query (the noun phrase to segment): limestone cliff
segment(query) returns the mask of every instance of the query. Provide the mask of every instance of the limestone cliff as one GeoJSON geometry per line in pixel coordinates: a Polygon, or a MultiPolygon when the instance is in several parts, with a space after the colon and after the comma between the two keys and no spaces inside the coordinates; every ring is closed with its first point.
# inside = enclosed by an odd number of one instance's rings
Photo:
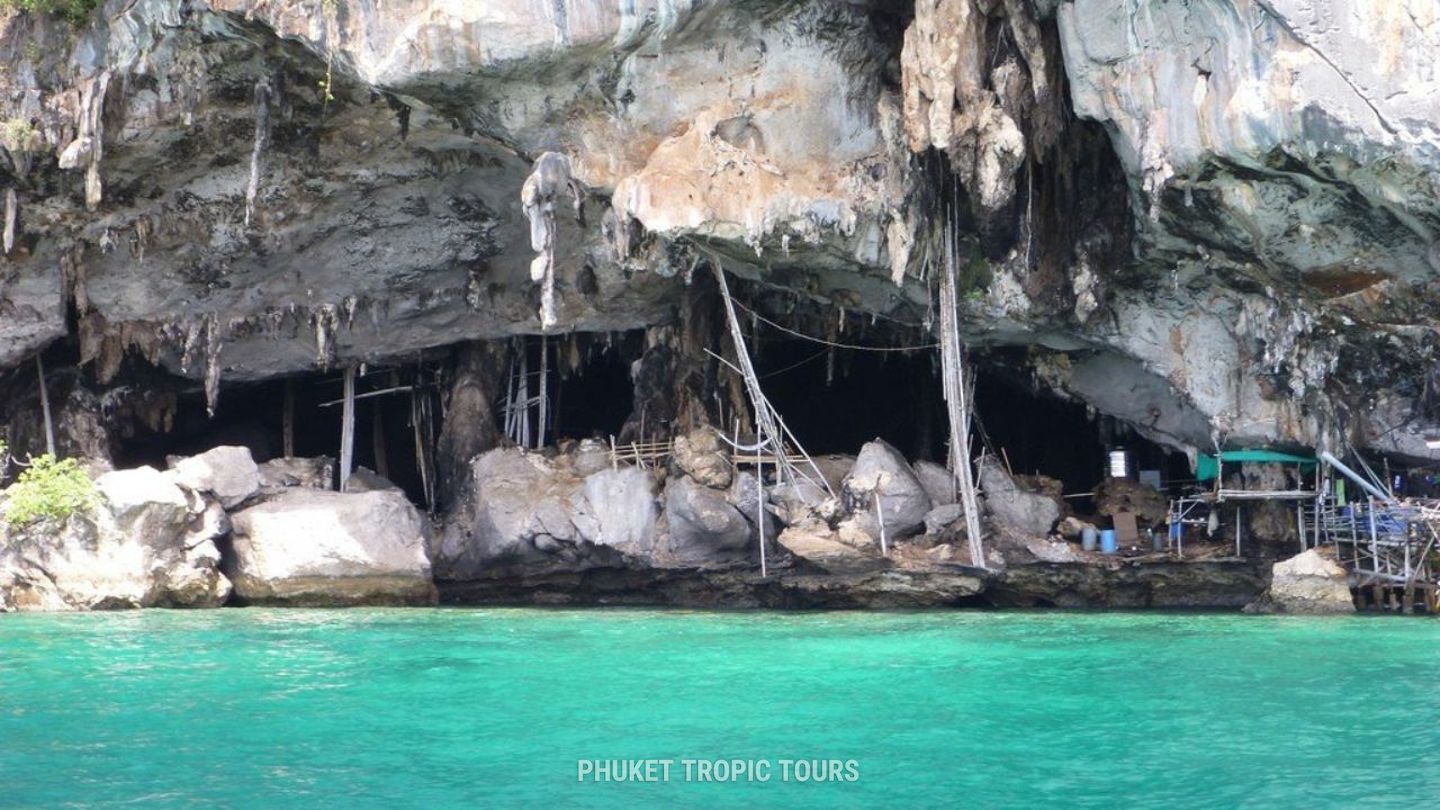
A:
{"type": "MultiPolygon", "coordinates": [[[[536,250],[552,251],[553,335],[651,329],[649,357],[669,346],[663,379],[714,393],[681,372],[700,354],[690,284],[697,268],[717,264],[768,291],[769,315],[830,321],[860,312],[901,328],[933,328],[932,263],[952,238],[977,272],[960,320],[973,347],[1022,346],[1038,379],[1172,447],[1208,448],[1219,442],[1368,447],[1424,456],[1423,431],[1440,426],[1440,89],[1440,19],[1429,0],[791,0],[213,0],[108,0],[82,25],[7,11],[0,24],[5,257],[0,266],[0,369],[17,369],[46,347],[71,346],[79,384],[103,399],[107,431],[137,413],[161,423],[125,376],[150,367],[203,383],[212,402],[229,385],[542,331],[536,250]],[[522,192],[537,157],[563,155],[577,208],[522,192]]],[[[35,435],[33,407],[7,412],[16,448],[35,435]]],[[[30,401],[34,375],[0,376],[11,403],[30,401]]]]}

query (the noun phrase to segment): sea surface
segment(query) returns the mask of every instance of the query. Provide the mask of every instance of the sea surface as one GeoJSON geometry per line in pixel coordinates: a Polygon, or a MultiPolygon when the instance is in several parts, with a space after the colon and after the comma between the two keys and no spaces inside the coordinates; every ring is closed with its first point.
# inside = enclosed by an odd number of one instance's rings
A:
{"type": "Polygon", "coordinates": [[[213,611],[0,616],[0,807],[287,808],[691,807],[1270,808],[1434,807],[1440,800],[1440,621],[1391,617],[1287,618],[1208,614],[1022,612],[816,613],[491,609],[309,611],[230,609],[213,611]],[[579,780],[586,760],[671,760],[668,782],[656,762],[649,782],[579,780]]]}

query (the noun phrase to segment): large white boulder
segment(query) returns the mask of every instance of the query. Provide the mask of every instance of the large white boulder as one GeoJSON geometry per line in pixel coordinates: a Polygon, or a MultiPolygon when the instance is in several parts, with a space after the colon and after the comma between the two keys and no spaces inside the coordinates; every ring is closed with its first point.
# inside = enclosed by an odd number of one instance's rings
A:
{"type": "Polygon", "coordinates": [[[233,514],[233,552],[225,567],[235,584],[235,596],[248,603],[324,606],[371,604],[433,604],[436,600],[421,515],[402,493],[391,491],[347,493],[295,488],[233,514]]]}
{"type": "Polygon", "coordinates": [[[177,486],[169,476],[149,467],[105,473],[96,480],[97,501],[88,513],[77,513],[62,523],[0,528],[0,609],[39,610],[84,610],[149,607],[212,607],[221,605],[231,593],[230,581],[219,571],[220,555],[214,540],[224,531],[224,516],[217,506],[177,486]]]}
{"type": "Polygon", "coordinates": [[[171,473],[177,483],[194,490],[214,495],[226,509],[233,509],[258,491],[261,483],[259,470],[248,448],[237,446],[219,446],[198,455],[180,459],[172,465],[171,473]]]}
{"type": "Polygon", "coordinates": [[[851,513],[868,513],[883,521],[886,534],[893,539],[913,533],[923,527],[925,518],[933,507],[932,500],[914,471],[898,450],[884,441],[876,440],[865,444],[844,481],[842,489],[845,506],[851,513]]]}
{"type": "Polygon", "coordinates": [[[1299,614],[1336,614],[1353,613],[1355,608],[1345,569],[1336,562],[1314,548],[1288,559],[1273,564],[1271,585],[1259,601],[1247,607],[1247,611],[1299,614]]]}

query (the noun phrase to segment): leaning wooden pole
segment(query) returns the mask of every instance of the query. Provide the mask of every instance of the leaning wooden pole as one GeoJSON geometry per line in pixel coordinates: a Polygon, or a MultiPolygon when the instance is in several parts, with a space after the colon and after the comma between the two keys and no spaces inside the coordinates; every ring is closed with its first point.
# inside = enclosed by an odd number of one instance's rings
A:
{"type": "Polygon", "coordinates": [[[953,228],[946,227],[945,267],[940,279],[940,340],[944,398],[946,403],[950,430],[949,460],[965,519],[971,563],[980,568],[986,567],[977,494],[970,454],[970,423],[972,408],[973,379],[965,367],[963,349],[960,339],[958,320],[957,267],[958,259],[953,228]]]}
{"type": "Polygon", "coordinates": [[[345,491],[352,471],[353,459],[355,419],[355,367],[351,366],[344,369],[343,384],[343,405],[339,479],[339,491],[345,491]]]}
{"type": "Polygon", "coordinates": [[[44,425],[46,444],[46,452],[53,458],[55,454],[55,441],[53,421],[41,356],[37,353],[35,357],[44,425]]]}

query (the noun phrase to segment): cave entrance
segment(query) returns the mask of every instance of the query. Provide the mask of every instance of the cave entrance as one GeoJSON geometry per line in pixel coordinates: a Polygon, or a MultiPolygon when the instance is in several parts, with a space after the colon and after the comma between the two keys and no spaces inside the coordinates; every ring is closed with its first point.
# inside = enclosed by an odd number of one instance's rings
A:
{"type": "Polygon", "coordinates": [[[1125,423],[1090,411],[1084,403],[1059,396],[1040,388],[1021,371],[1024,360],[1002,350],[991,354],[977,372],[975,392],[976,421],[982,437],[994,452],[1001,455],[1015,474],[1041,474],[1061,481],[1069,505],[1080,514],[1093,512],[1093,499],[1087,496],[1108,476],[1109,451],[1123,449],[1127,455],[1130,478],[1157,479],[1162,493],[1193,478],[1186,455],[1154,443],[1130,429],[1125,423]]]}
{"type": "Polygon", "coordinates": [[[750,345],[753,361],[764,392],[806,451],[812,454],[855,454],[867,442],[880,437],[912,460],[944,461],[948,427],[935,348],[902,349],[907,345],[925,346],[930,342],[915,330],[877,335],[873,341],[863,336],[850,336],[852,348],[840,348],[815,339],[802,338],[761,323],[750,345]]]}
{"type": "MultiPolygon", "coordinates": [[[[207,412],[203,390],[197,387],[182,390],[177,397],[172,428],[165,433],[139,427],[120,442],[113,457],[117,467],[124,468],[148,464],[164,470],[167,456],[197,454],[219,445],[237,445],[249,448],[257,464],[284,456],[284,426],[287,395],[293,398],[293,456],[300,457],[324,456],[338,460],[343,414],[343,374],[337,370],[330,373],[303,375],[248,384],[232,384],[223,389],[213,418],[207,412]]],[[[439,423],[433,369],[368,368],[356,375],[354,466],[369,468],[402,488],[413,503],[427,503],[425,480],[416,446],[431,447],[439,423]],[[422,440],[415,436],[417,416],[422,440]]]]}
{"type": "MultiPolygon", "coordinates": [[[[600,335],[573,335],[567,342],[549,341],[556,354],[549,367],[553,373],[548,384],[554,389],[550,405],[553,418],[553,435],[546,439],[547,444],[556,444],[562,439],[608,438],[619,434],[634,408],[634,388],[631,376],[631,365],[643,352],[645,333],[643,329],[600,335]]],[[[539,338],[527,341],[527,351],[538,352],[540,344],[539,338]]]]}

